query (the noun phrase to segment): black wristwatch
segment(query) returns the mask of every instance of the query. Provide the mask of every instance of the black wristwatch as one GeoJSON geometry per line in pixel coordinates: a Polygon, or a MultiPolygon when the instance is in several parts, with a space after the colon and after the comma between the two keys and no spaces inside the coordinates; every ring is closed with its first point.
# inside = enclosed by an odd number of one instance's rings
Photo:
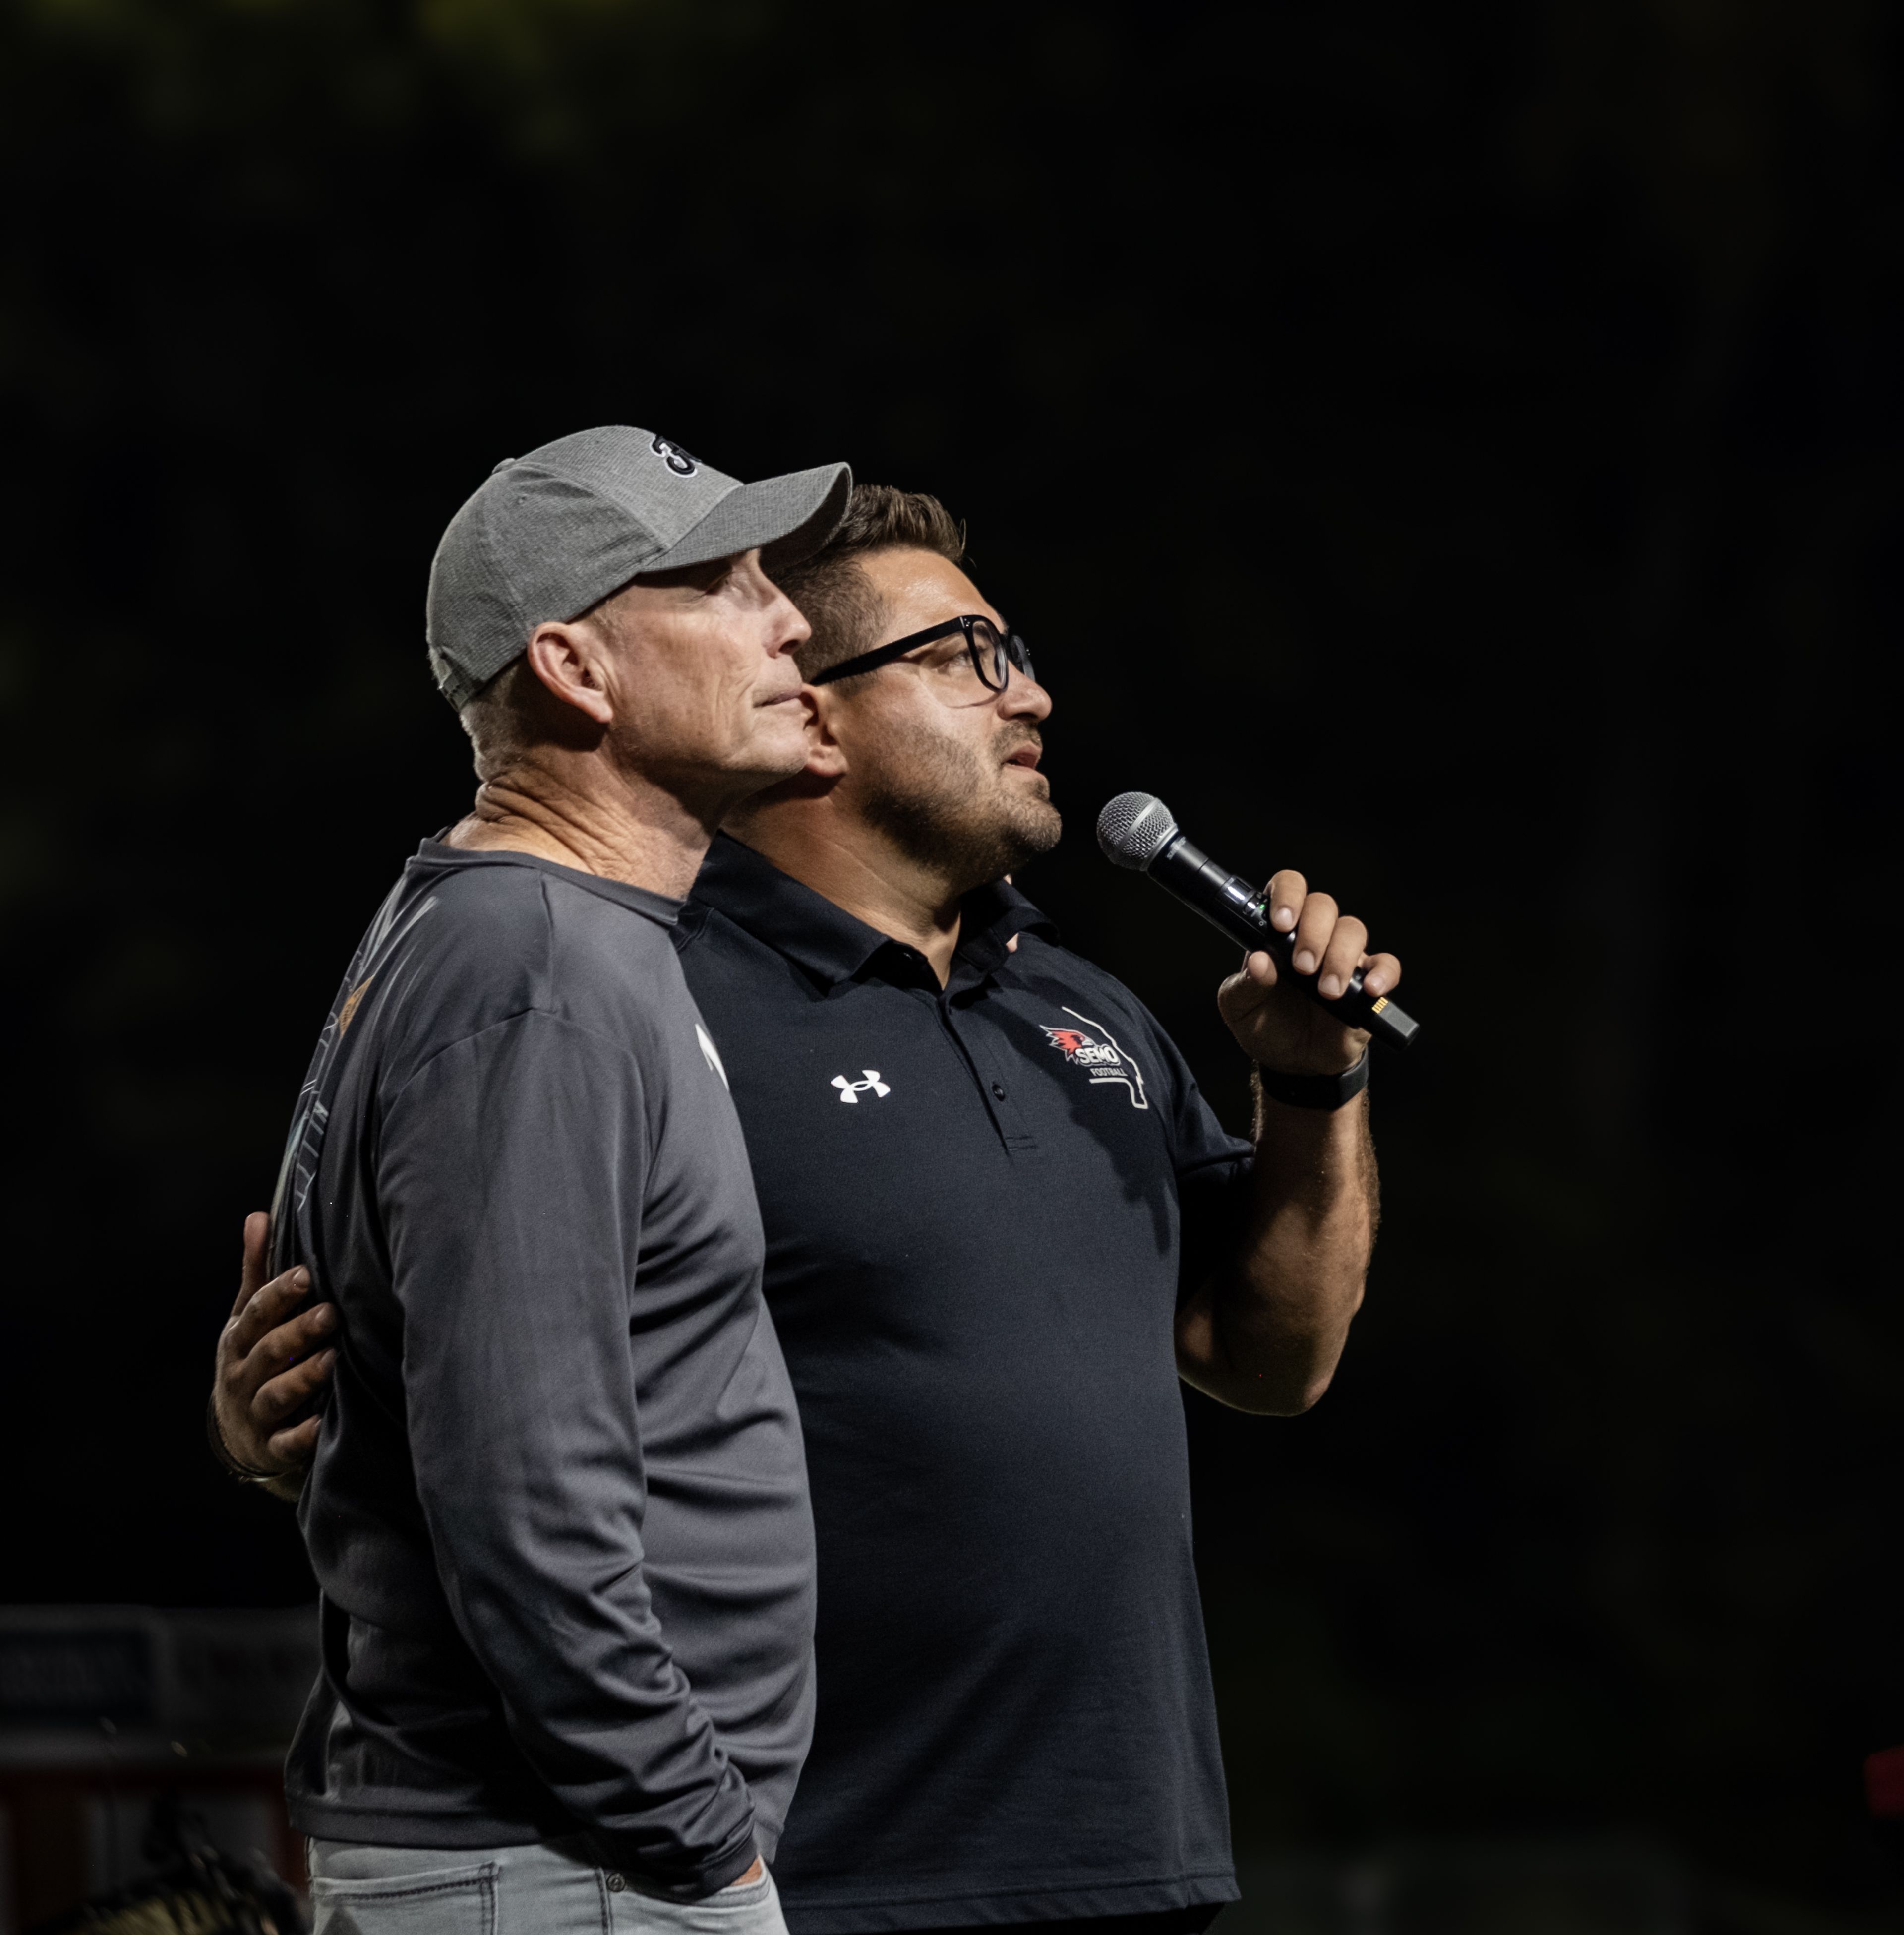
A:
{"type": "Polygon", "coordinates": [[[1354,1065],[1338,1074],[1290,1073],[1258,1066],[1257,1073],[1263,1092],[1273,1100],[1288,1106],[1332,1112],[1351,1100],[1366,1088],[1368,1078],[1368,1049],[1365,1045],[1361,1058],[1354,1065]]]}

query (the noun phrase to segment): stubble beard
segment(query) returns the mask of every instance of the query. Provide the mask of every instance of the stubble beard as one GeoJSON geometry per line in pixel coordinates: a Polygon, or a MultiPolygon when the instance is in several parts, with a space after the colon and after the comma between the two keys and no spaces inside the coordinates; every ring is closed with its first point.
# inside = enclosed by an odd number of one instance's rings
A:
{"type": "Polygon", "coordinates": [[[961,894],[1013,871],[1055,847],[1061,832],[1061,817],[1049,799],[1016,792],[1002,776],[1002,762],[1018,746],[1038,743],[1036,735],[1007,727],[982,753],[955,740],[922,729],[895,732],[884,750],[879,778],[862,795],[863,817],[911,859],[942,874],[961,894]]]}

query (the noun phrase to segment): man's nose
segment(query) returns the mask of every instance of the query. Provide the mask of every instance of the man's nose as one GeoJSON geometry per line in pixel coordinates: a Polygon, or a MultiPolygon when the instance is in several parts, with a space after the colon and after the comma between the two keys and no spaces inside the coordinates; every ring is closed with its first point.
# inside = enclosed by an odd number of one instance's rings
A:
{"type": "Polygon", "coordinates": [[[811,636],[811,625],[795,604],[782,593],[773,612],[771,629],[774,641],[769,647],[771,654],[780,654],[805,641],[811,636]]]}
{"type": "Polygon", "coordinates": [[[1053,707],[1049,693],[1036,680],[1013,668],[1004,690],[1000,694],[1000,711],[1006,717],[1026,717],[1040,721],[1048,716],[1053,707]]]}

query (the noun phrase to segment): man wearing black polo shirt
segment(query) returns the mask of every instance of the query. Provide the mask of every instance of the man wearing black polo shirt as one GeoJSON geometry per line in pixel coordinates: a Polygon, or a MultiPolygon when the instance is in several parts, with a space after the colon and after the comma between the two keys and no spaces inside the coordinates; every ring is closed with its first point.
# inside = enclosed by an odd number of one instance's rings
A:
{"type": "MultiPolygon", "coordinates": [[[[1055,841],[1059,822],[1038,762],[1049,701],[1021,647],[962,571],[960,533],[933,500],[862,487],[833,544],[786,582],[814,629],[799,654],[813,707],[806,770],[745,808],[710,854],[678,934],[683,971],[717,1043],[748,1142],[768,1240],[765,1287],[801,1408],[820,1552],[816,1731],[775,1867],[795,1935],[863,1935],[1009,1921],[1193,1929],[1233,1895],[1225,1799],[1193,1566],[1179,1376],[1246,1410],[1299,1411],[1326,1387],[1361,1293],[1374,1221],[1374,1167],[1359,1087],[1362,1040],[1286,987],[1260,954],[1219,992],[1225,1019],[1264,1075],[1254,1147],[1222,1132],[1168,1037],[1115,979],[1058,947],[1043,915],[1000,877],[1055,841]]],[[[303,1381],[264,1375],[317,1341],[306,1317],[227,1357],[225,1430],[249,1460],[294,1462],[303,1381]]],[[[1297,971],[1390,991],[1400,969],[1326,898],[1287,874],[1272,883],[1273,919],[1296,934],[1297,971]]],[[[295,1306],[295,1284],[265,1285],[245,1342],[295,1306]]]]}

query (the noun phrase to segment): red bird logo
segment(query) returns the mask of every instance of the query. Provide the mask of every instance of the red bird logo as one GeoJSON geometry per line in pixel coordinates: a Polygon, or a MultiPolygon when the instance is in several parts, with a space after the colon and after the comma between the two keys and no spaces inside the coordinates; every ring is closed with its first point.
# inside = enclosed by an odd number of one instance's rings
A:
{"type": "MultiPolygon", "coordinates": [[[[1084,1069],[1091,1085],[1119,1084],[1127,1090],[1133,1108],[1146,1110],[1150,1106],[1144,1091],[1143,1077],[1135,1060],[1126,1053],[1100,1023],[1079,1014],[1079,1019],[1088,1022],[1094,1034],[1082,1028],[1040,1025],[1052,1046],[1063,1055],[1067,1064],[1084,1069]]],[[[1064,1012],[1078,1014],[1077,1010],[1067,1009],[1064,1012]]]]}

